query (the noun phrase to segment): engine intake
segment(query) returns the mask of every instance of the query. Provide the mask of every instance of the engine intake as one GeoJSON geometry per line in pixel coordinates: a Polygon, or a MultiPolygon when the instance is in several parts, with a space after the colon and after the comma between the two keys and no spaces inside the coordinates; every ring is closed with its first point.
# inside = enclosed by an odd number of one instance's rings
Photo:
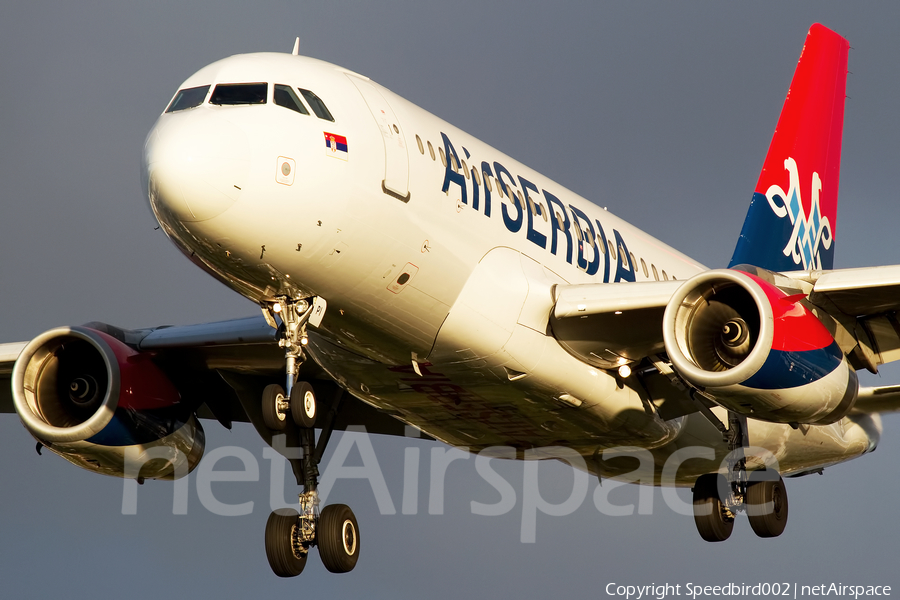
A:
{"type": "Polygon", "coordinates": [[[14,405],[24,425],[34,437],[54,452],[81,467],[108,475],[147,478],[172,478],[191,471],[202,456],[205,440],[201,426],[188,407],[180,406],[180,393],[148,355],[136,351],[108,334],[86,327],[62,327],[45,332],[30,342],[21,353],[13,369],[12,386],[14,405]]]}
{"type": "Polygon", "coordinates": [[[723,406],[734,411],[766,421],[825,424],[837,421],[848,413],[854,403],[858,389],[857,377],[827,329],[800,301],[802,297],[790,296],[774,285],[749,273],[729,269],[707,271],[685,282],[668,302],[663,323],[664,344],[672,364],[689,383],[704,390],[723,406]]]}

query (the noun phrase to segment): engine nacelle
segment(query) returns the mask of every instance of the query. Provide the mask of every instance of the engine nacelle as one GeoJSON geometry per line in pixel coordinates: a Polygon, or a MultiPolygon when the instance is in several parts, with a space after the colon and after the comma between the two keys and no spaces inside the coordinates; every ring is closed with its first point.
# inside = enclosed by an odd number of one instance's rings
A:
{"type": "Polygon", "coordinates": [[[665,347],[672,364],[689,383],[702,389],[723,407],[759,420],[784,423],[829,424],[843,418],[852,408],[858,392],[858,378],[828,330],[800,301],[804,296],[790,296],[774,285],[746,272],[724,269],[708,271],[686,281],[672,297],[666,308],[663,325],[665,347]]]}
{"type": "Polygon", "coordinates": [[[147,355],[136,351],[108,334],[85,327],[62,327],[45,332],[30,342],[19,356],[12,373],[12,389],[15,408],[26,428],[43,445],[73,463],[88,470],[118,477],[172,479],[185,475],[196,466],[203,454],[205,438],[202,428],[190,409],[181,405],[179,392],[147,355]]]}

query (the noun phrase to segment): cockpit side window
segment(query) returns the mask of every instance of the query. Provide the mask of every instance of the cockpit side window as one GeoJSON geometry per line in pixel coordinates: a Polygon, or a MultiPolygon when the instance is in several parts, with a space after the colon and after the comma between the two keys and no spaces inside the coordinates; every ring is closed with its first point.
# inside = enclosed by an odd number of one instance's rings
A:
{"type": "Polygon", "coordinates": [[[240,84],[218,84],[215,88],[209,100],[210,104],[227,105],[265,104],[267,99],[267,83],[242,83],[240,84]]]}
{"type": "Polygon", "coordinates": [[[179,90],[170,104],[165,111],[167,113],[193,108],[200,105],[205,98],[210,87],[209,85],[179,90]]]}
{"type": "Polygon", "coordinates": [[[273,99],[276,105],[284,107],[305,115],[309,115],[308,111],[291,87],[275,83],[274,88],[273,99]]]}
{"type": "Polygon", "coordinates": [[[308,103],[317,117],[324,120],[334,122],[334,118],[320,98],[312,92],[304,89],[299,90],[308,103]]]}

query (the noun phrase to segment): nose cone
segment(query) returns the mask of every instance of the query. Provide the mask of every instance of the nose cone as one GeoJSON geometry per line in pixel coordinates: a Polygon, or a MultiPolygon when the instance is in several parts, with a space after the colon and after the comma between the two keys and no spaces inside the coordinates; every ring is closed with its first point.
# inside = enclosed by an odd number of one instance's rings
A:
{"type": "Polygon", "coordinates": [[[148,136],[144,151],[144,175],[150,203],[158,217],[172,216],[181,221],[194,222],[210,219],[221,214],[238,200],[247,177],[249,166],[249,144],[245,133],[236,126],[207,111],[190,110],[180,114],[164,115],[148,136]]]}

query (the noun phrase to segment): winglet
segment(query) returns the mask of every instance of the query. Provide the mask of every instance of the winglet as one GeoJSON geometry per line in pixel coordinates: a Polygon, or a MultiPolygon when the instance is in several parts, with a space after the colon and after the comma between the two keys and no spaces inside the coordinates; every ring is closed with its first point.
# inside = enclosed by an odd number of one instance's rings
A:
{"type": "Polygon", "coordinates": [[[845,92],[849,43],[836,33],[819,24],[814,24],[810,29],[796,69],[730,265],[748,264],[775,271],[832,269],[833,265],[845,92]]]}
{"type": "Polygon", "coordinates": [[[292,51],[291,55],[299,55],[300,38],[296,37],[292,51]]]}

